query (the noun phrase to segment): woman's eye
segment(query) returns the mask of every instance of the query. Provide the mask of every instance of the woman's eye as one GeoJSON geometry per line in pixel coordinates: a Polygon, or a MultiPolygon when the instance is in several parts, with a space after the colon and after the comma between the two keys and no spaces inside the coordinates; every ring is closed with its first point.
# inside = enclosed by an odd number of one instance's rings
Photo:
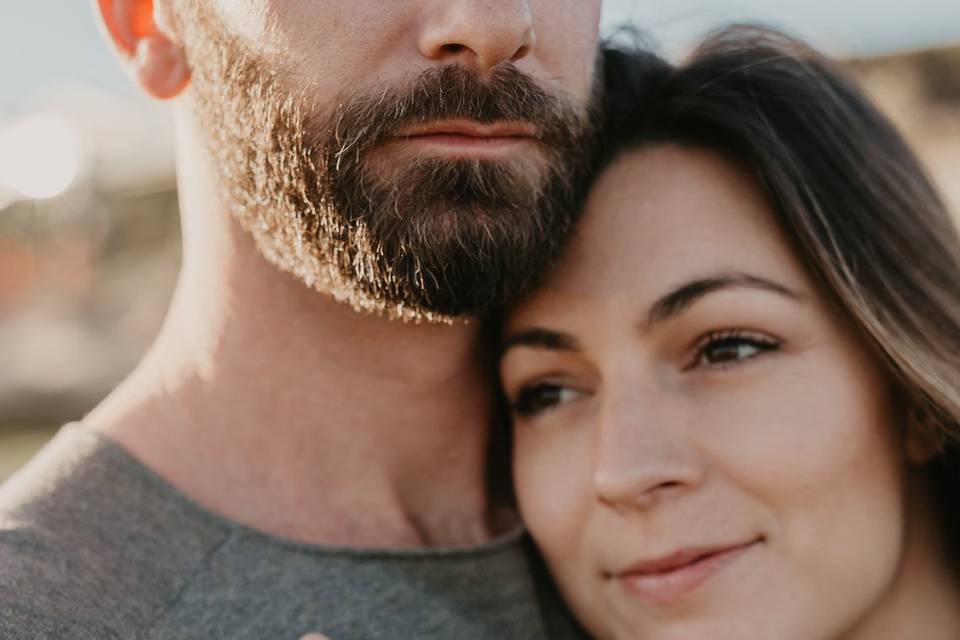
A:
{"type": "Polygon", "coordinates": [[[733,364],[754,358],[764,353],[777,350],[780,346],[778,341],[767,336],[752,333],[736,332],[708,335],[699,345],[696,350],[696,360],[690,367],[720,367],[733,364]]]}
{"type": "Polygon", "coordinates": [[[522,388],[519,392],[511,407],[516,414],[523,418],[531,418],[549,409],[578,398],[582,393],[575,389],[555,383],[537,383],[522,388]]]}

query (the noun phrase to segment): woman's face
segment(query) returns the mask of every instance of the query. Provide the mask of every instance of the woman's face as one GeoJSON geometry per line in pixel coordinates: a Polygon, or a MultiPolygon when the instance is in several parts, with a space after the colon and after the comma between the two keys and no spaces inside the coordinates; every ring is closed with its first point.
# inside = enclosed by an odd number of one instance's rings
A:
{"type": "Polygon", "coordinates": [[[743,638],[824,639],[844,636],[875,609],[896,579],[905,538],[903,432],[891,401],[890,385],[869,353],[821,295],[784,240],[752,180],[720,156],[704,151],[662,145],[623,155],[598,181],[567,257],[541,291],[515,308],[508,319],[502,376],[515,418],[515,478],[521,510],[567,601],[594,637],[613,638],[739,640],[743,638]]]}

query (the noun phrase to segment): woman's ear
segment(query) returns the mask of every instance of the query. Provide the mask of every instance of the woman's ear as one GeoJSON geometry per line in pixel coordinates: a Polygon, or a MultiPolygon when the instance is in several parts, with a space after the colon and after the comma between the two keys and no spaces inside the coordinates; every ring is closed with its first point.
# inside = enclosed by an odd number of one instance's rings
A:
{"type": "Polygon", "coordinates": [[[148,94],[160,99],[174,98],[184,90],[190,81],[190,73],[184,50],[157,27],[154,19],[153,0],[96,0],[102,24],[106,33],[119,55],[138,83],[148,94]]]}
{"type": "Polygon", "coordinates": [[[944,445],[942,432],[937,420],[931,411],[922,405],[916,403],[908,410],[905,439],[906,458],[908,462],[917,466],[922,466],[943,452],[944,445]]]}

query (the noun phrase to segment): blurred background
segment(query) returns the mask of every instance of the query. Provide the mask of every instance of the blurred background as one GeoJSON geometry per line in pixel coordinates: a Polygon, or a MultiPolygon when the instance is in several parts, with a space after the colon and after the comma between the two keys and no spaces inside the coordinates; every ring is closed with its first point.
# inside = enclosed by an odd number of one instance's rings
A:
{"type": "MultiPolygon", "coordinates": [[[[31,0],[0,4],[0,288],[0,480],[9,475],[64,423],[82,417],[133,367],[159,327],[177,275],[180,252],[171,122],[167,107],[139,96],[102,42],[89,1],[31,0]]],[[[647,33],[664,54],[677,59],[706,30],[729,21],[757,21],[787,29],[846,62],[916,147],[955,210],[960,212],[960,3],[956,0],[730,0],[605,0],[603,24],[606,32],[630,23],[647,33]]]]}

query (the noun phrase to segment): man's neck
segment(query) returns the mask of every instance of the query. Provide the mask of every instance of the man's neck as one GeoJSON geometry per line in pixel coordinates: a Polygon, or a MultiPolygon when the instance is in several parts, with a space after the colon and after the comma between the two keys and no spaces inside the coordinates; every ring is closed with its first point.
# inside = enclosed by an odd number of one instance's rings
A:
{"type": "Polygon", "coordinates": [[[442,326],[404,324],[356,313],[268,264],[222,208],[209,185],[214,184],[193,139],[180,140],[181,201],[184,224],[184,264],[171,309],[159,338],[135,372],[84,423],[115,440],[195,500],[218,513],[268,533],[307,542],[382,547],[473,544],[491,536],[485,476],[486,447],[493,395],[477,323],[442,326]]]}

